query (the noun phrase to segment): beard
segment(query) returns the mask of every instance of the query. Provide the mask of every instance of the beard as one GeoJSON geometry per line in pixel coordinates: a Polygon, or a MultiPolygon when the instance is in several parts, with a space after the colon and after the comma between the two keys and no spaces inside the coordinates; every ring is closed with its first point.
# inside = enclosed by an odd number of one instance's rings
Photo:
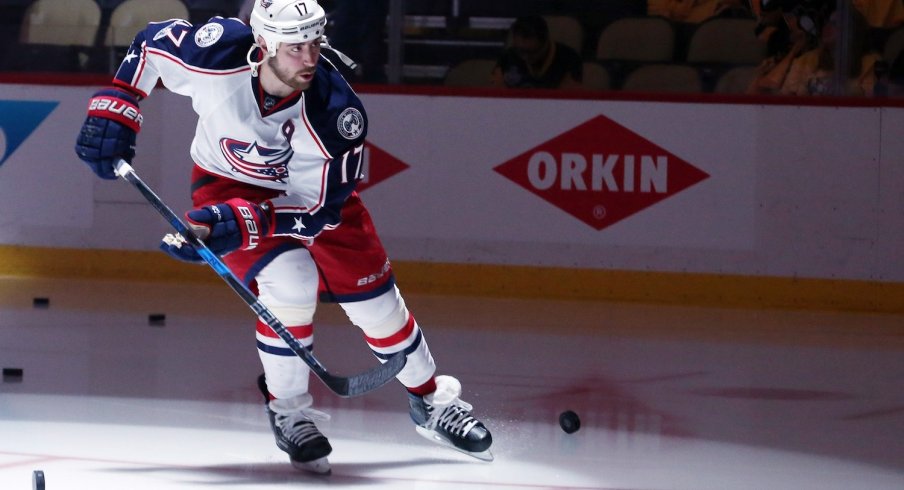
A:
{"type": "Polygon", "coordinates": [[[266,62],[276,78],[282,83],[290,87],[294,90],[304,90],[308,88],[311,82],[302,80],[299,76],[300,71],[293,72],[279,64],[277,57],[268,57],[266,62]]]}

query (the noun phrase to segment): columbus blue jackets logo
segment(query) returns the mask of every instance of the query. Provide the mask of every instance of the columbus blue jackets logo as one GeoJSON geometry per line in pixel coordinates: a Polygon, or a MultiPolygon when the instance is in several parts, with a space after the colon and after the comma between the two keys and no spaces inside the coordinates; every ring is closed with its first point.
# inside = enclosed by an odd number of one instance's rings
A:
{"type": "Polygon", "coordinates": [[[195,44],[203,48],[213,45],[220,39],[224,32],[224,28],[222,25],[215,23],[208,23],[198,29],[195,35],[195,44]]]}
{"type": "Polygon", "coordinates": [[[272,149],[259,146],[257,142],[248,143],[228,138],[224,138],[219,141],[223,153],[232,166],[234,171],[256,179],[284,183],[288,175],[288,163],[293,154],[292,149],[272,149]]]}
{"type": "Polygon", "coordinates": [[[349,107],[340,114],[337,124],[339,133],[346,139],[353,140],[359,137],[362,133],[364,129],[364,120],[360,111],[353,107],[349,107]]]}

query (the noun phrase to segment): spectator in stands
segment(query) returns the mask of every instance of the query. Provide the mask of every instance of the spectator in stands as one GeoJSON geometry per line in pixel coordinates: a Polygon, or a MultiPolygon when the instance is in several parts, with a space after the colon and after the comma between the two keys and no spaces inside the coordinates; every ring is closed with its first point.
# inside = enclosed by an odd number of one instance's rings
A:
{"type": "Polygon", "coordinates": [[[698,24],[707,19],[714,17],[748,17],[752,15],[745,0],[647,0],[647,14],[653,16],[660,16],[676,22],[692,24],[698,24]]]}
{"type": "Polygon", "coordinates": [[[894,97],[904,97],[904,52],[900,53],[891,65],[888,77],[888,82],[887,95],[894,97]]]}
{"type": "Polygon", "coordinates": [[[904,25],[904,3],[900,0],[853,0],[852,4],[858,11],[862,13],[870,27],[882,29],[889,29],[904,25]]]}
{"type": "Polygon", "coordinates": [[[517,18],[510,28],[511,44],[500,57],[491,74],[491,81],[494,86],[514,88],[547,88],[580,89],[583,77],[583,60],[575,50],[550,38],[548,26],[542,16],[526,16],[517,18]]]}
{"type": "Polygon", "coordinates": [[[874,89],[874,95],[880,97],[904,97],[904,52],[901,52],[890,64],[884,60],[877,62],[877,80],[874,89]],[[880,71],[878,67],[882,66],[884,69],[880,71]]]}
{"type": "Polygon", "coordinates": [[[759,32],[758,37],[767,44],[766,57],[757,68],[756,75],[745,93],[752,94],[773,94],[778,93],[782,86],[793,62],[802,52],[814,47],[815,39],[797,26],[796,21],[792,18],[779,16],[778,21],[758,28],[759,32]]]}
{"type": "Polygon", "coordinates": [[[814,39],[818,41],[822,26],[836,7],[836,0],[751,0],[751,10],[758,21],[757,34],[780,23],[788,25],[794,30],[801,30],[814,39]]]}
{"type": "Polygon", "coordinates": [[[819,43],[815,48],[804,53],[794,60],[779,93],[789,95],[839,95],[872,96],[875,83],[875,65],[881,56],[874,51],[869,50],[867,39],[867,25],[863,16],[856,9],[849,9],[851,31],[849,35],[851,41],[850,58],[847,62],[848,68],[843,87],[836,87],[835,69],[838,64],[836,58],[836,43],[839,38],[839,11],[833,12],[822,27],[819,43]]]}

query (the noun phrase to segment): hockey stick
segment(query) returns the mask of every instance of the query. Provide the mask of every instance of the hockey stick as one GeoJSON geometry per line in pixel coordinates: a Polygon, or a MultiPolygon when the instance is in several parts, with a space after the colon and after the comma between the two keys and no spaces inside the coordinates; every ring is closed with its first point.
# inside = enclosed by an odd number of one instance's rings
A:
{"type": "Polygon", "coordinates": [[[115,173],[134,186],[146,199],[196,250],[203,259],[245,302],[280,338],[288,344],[292,351],[302,359],[328,388],[340,397],[351,397],[365,394],[386,384],[400,372],[407,360],[403,352],[392,355],[383,364],[363,373],[349,377],[343,377],[330,374],[327,370],[286,328],[273,314],[231,271],[207,246],[139,177],[129,163],[119,159],[116,165],[115,173]]]}

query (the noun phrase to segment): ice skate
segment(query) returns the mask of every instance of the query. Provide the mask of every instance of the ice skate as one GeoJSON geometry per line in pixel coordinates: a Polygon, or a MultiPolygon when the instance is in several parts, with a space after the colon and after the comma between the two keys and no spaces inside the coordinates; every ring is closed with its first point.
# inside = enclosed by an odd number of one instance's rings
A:
{"type": "MultiPolygon", "coordinates": [[[[290,461],[294,468],[322,475],[327,475],[331,473],[331,467],[327,457],[333,450],[327,438],[318,429],[312,419],[329,420],[329,415],[310,408],[313,399],[308,393],[291,399],[269,400],[265,401],[265,406],[277,446],[289,455],[290,461]]],[[[259,385],[266,399],[268,395],[263,375],[259,379],[259,385]]]]}
{"type": "Polygon", "coordinates": [[[461,386],[458,380],[450,376],[438,376],[436,380],[437,388],[435,392],[424,397],[409,394],[410,414],[416,425],[416,431],[422,436],[431,441],[454,449],[484,461],[493,461],[493,456],[489,449],[492,443],[492,437],[485,425],[471,415],[472,406],[460,399],[461,386]]]}

